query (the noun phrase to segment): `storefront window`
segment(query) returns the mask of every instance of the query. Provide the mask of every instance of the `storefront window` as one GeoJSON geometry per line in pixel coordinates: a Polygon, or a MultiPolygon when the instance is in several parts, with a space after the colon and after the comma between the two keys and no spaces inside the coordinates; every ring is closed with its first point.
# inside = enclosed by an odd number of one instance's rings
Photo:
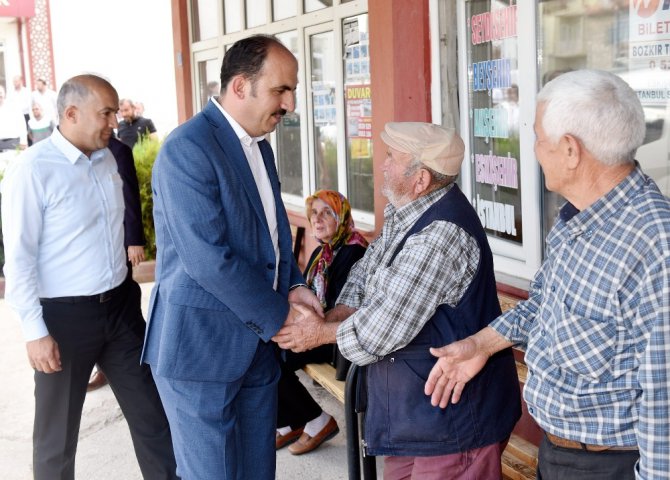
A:
{"type": "MultiPolygon", "coordinates": [[[[296,111],[288,113],[283,117],[276,131],[276,156],[278,171],[283,193],[304,197],[303,190],[302,173],[301,130],[300,113],[296,101],[296,111]]],[[[283,33],[275,35],[297,58],[298,54],[298,39],[296,31],[283,33]]],[[[296,99],[300,97],[300,83],[296,95],[296,99]]]]}
{"type": "Polygon", "coordinates": [[[344,19],[342,25],[343,30],[344,74],[347,156],[347,175],[348,197],[353,208],[368,211],[373,211],[373,197],[374,187],[373,183],[372,134],[372,112],[370,78],[370,67],[368,25],[368,14],[344,19]]]}
{"type": "Polygon", "coordinates": [[[217,59],[209,59],[211,60],[199,61],[197,64],[199,82],[198,87],[199,110],[202,110],[212,96],[218,97],[220,92],[220,61],[217,59]]]}
{"type": "Polygon", "coordinates": [[[246,24],[247,28],[252,28],[258,26],[263,25],[267,23],[267,11],[266,7],[267,3],[266,0],[246,0],[246,24]]]}
{"type": "MultiPolygon", "coordinates": [[[[538,5],[538,46],[539,72],[538,83],[540,87],[556,76],[567,71],[585,68],[601,69],[615,73],[628,82],[638,95],[643,107],[647,124],[647,133],[644,143],[638,150],[636,158],[645,172],[655,180],[665,195],[670,193],[670,1],[556,0],[543,2],[538,5]]],[[[565,199],[545,190],[543,206],[543,231],[545,237],[565,199]]]]}
{"type": "Polygon", "coordinates": [[[335,66],[334,36],[332,31],[310,35],[311,69],[312,110],[315,167],[316,175],[316,188],[338,190],[337,145],[337,134],[335,91],[336,85],[335,66]]]}
{"type": "Polygon", "coordinates": [[[297,14],[297,5],[296,0],[273,0],[272,4],[273,6],[273,20],[276,21],[296,16],[297,14]]]}
{"type": "Polygon", "coordinates": [[[332,6],[332,0],[304,0],[304,10],[306,13],[326,8],[327,7],[332,6]]]}
{"type": "Polygon", "coordinates": [[[473,171],[471,200],[488,235],[518,244],[522,244],[521,191],[519,161],[519,112],[517,12],[516,1],[508,2],[485,0],[466,1],[467,48],[470,158],[473,171]]]}
{"type": "Polygon", "coordinates": [[[193,33],[193,41],[200,41],[215,37],[219,35],[218,27],[219,25],[219,21],[216,15],[210,13],[218,11],[217,6],[217,0],[196,0],[192,3],[193,33]]]}
{"type": "Polygon", "coordinates": [[[238,32],[238,31],[242,30],[242,22],[241,5],[240,0],[224,0],[224,8],[225,30],[226,33],[238,32]]]}

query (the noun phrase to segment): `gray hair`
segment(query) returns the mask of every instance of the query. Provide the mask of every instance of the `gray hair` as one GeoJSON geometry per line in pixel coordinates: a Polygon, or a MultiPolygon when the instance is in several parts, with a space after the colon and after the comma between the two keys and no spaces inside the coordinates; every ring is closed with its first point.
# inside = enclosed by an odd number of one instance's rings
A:
{"type": "Polygon", "coordinates": [[[622,163],[632,162],[637,149],[643,142],[646,128],[643,109],[635,92],[623,79],[611,73],[597,70],[579,70],[562,74],[546,84],[537,96],[537,102],[545,107],[542,122],[542,128],[550,140],[555,143],[566,133],[577,137],[592,154],[602,163],[610,166],[622,163]]]}
{"type": "Polygon", "coordinates": [[[71,78],[63,84],[58,94],[57,103],[58,117],[62,118],[67,107],[71,105],[81,105],[90,95],[93,87],[100,86],[107,88],[116,94],[114,87],[105,79],[99,76],[91,74],[83,74],[71,78]]]}
{"type": "Polygon", "coordinates": [[[413,175],[418,170],[422,168],[428,171],[431,176],[429,187],[434,187],[431,191],[438,188],[444,187],[454,182],[458,176],[457,175],[453,176],[440,173],[422,163],[417,157],[413,156],[411,163],[407,167],[404,173],[404,176],[408,177],[413,175]]]}

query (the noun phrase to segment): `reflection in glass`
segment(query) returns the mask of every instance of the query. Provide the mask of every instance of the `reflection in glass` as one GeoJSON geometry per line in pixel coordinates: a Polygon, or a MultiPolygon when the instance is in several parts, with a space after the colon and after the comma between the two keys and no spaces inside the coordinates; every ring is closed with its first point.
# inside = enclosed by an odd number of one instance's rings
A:
{"type": "Polygon", "coordinates": [[[242,28],[242,13],[240,0],[224,0],[224,9],[225,29],[225,33],[239,32],[242,28]]]}
{"type": "MultiPolygon", "coordinates": [[[[667,44],[670,39],[668,31],[649,31],[649,25],[668,24],[670,20],[670,10],[657,6],[655,11],[650,10],[654,2],[614,2],[610,0],[555,0],[538,3],[538,57],[539,61],[538,84],[540,88],[553,78],[567,71],[584,68],[593,68],[609,71],[620,75],[636,92],[642,104],[647,124],[647,133],[643,144],[638,150],[636,156],[644,171],[654,179],[665,196],[670,194],[670,64],[666,50],[657,46],[667,44]]],[[[545,189],[543,199],[543,238],[547,235],[565,199],[545,189]]]]}
{"type": "Polygon", "coordinates": [[[346,121],[347,156],[347,184],[348,198],[353,208],[371,212],[374,208],[374,195],[372,149],[372,113],[369,60],[368,14],[361,15],[344,19],[342,23],[343,33],[345,109],[346,121]]]}
{"type": "Polygon", "coordinates": [[[199,101],[198,110],[202,110],[209,99],[213,96],[218,98],[220,91],[220,84],[219,80],[220,76],[220,61],[218,60],[210,59],[212,60],[200,61],[197,65],[199,81],[198,88],[198,99],[199,101]]]}
{"type": "Polygon", "coordinates": [[[297,14],[297,4],[296,0],[273,0],[273,21],[276,21],[296,16],[297,14]]]}
{"type": "MultiPolygon", "coordinates": [[[[296,111],[287,113],[282,119],[276,130],[276,158],[278,171],[282,189],[282,193],[297,195],[301,198],[305,196],[303,192],[302,173],[301,136],[300,114],[296,103],[296,111]]],[[[296,31],[277,34],[276,36],[297,58],[298,50],[298,39],[296,31]]]]}
{"type": "Polygon", "coordinates": [[[337,136],[335,90],[335,65],[334,36],[332,31],[313,35],[310,38],[312,107],[315,168],[316,168],[316,188],[338,190],[337,163],[337,136]]]}
{"type": "Polygon", "coordinates": [[[193,32],[193,41],[195,42],[213,38],[219,35],[218,24],[219,26],[219,20],[216,15],[213,15],[212,12],[217,12],[217,0],[196,0],[192,2],[193,32]]]}
{"type": "Polygon", "coordinates": [[[263,25],[267,23],[267,15],[266,0],[245,0],[246,4],[246,28],[252,28],[258,26],[263,25]]]}

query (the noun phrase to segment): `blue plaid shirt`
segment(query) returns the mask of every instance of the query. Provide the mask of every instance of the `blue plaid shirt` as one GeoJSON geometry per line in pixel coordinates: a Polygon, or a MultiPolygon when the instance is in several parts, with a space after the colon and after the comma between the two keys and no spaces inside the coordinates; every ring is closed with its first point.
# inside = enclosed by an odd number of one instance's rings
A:
{"type": "Polygon", "coordinates": [[[548,236],[546,260],[531,283],[529,299],[492,322],[491,326],[506,339],[525,348],[529,373],[523,394],[530,412],[542,429],[563,438],[591,444],[614,446],[639,446],[640,459],[636,467],[636,479],[670,479],[670,201],[661,194],[655,183],[636,166],[633,172],[609,193],[581,213],[569,203],[562,208],[555,225],[548,236]]]}

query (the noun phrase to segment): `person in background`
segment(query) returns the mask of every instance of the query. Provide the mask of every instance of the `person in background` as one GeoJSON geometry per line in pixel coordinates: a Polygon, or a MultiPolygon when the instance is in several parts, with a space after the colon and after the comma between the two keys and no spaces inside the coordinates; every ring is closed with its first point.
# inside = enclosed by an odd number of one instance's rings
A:
{"type": "MultiPolygon", "coordinates": [[[[13,77],[13,90],[8,95],[10,100],[14,102],[23,115],[27,126],[29,120],[32,107],[32,96],[30,90],[25,87],[22,75],[17,75],[13,77]]],[[[32,145],[31,139],[28,137],[28,146],[32,145]]]]}
{"type": "MultiPolygon", "coordinates": [[[[142,218],[140,192],[132,150],[122,142],[112,136],[108,146],[117,163],[118,172],[123,182],[124,214],[124,246],[127,252],[127,266],[132,273],[132,267],[137,267],[145,258],[144,247],[146,243],[142,218]]],[[[93,391],[107,384],[107,379],[101,368],[98,365],[88,384],[87,391],[93,391]]]]}
{"type": "Polygon", "coordinates": [[[217,81],[211,81],[207,83],[207,88],[208,94],[207,98],[208,100],[212,98],[213,97],[218,97],[220,94],[220,83],[217,81]]]}
{"type": "Polygon", "coordinates": [[[11,102],[6,99],[6,94],[4,86],[0,85],[0,152],[9,150],[24,149],[27,147],[27,132],[24,117],[15,102],[11,102]]]}
{"type": "Polygon", "coordinates": [[[55,125],[52,120],[43,115],[42,106],[34,101],[32,108],[32,114],[28,122],[28,139],[31,144],[36,143],[49,137],[52,133],[55,127],[55,125]]]}
{"type": "Polygon", "coordinates": [[[55,91],[50,89],[45,79],[41,78],[38,78],[35,84],[36,88],[32,93],[32,103],[38,103],[42,108],[44,117],[48,119],[57,125],[59,120],[58,116],[57,99],[57,95],[55,91]]]}
{"type": "Polygon", "coordinates": [[[136,117],[143,117],[144,115],[145,108],[143,102],[138,101],[134,101],[136,102],[133,102],[135,114],[136,117]]]}
{"type": "Polygon", "coordinates": [[[140,362],[145,325],[141,310],[141,292],[127,268],[123,237],[124,205],[121,180],[115,160],[107,146],[116,126],[117,92],[109,82],[95,75],[79,75],[64,82],[58,98],[60,124],[50,137],[28,148],[6,173],[2,183],[2,219],[5,247],[6,302],[20,318],[30,366],[35,370],[35,414],[33,438],[33,472],[36,480],[74,480],[75,460],[81,416],[89,377],[95,362],[104,369],[127,422],[142,475],[148,479],[177,479],[170,428],[149,368],[140,362]]]}
{"type": "Polygon", "coordinates": [[[120,99],[119,108],[119,112],[123,119],[119,124],[118,129],[118,138],[132,149],[141,136],[149,136],[152,138],[158,138],[155,127],[151,119],[145,118],[136,114],[134,105],[131,99],[120,99]]]}
{"type": "Polygon", "coordinates": [[[365,453],[384,456],[384,479],[391,480],[412,478],[428,480],[502,479],[501,455],[522,410],[515,363],[511,349],[499,353],[473,383],[464,402],[442,411],[431,406],[430,399],[424,395],[423,382],[434,363],[428,347],[442,344],[445,339],[461,339],[485,326],[500,313],[491,250],[477,213],[455,182],[464,157],[464,143],[455,130],[420,122],[393,122],[386,125],[381,137],[387,147],[382,193],[388,198],[381,235],[369,246],[363,258],[354,265],[333,309],[327,312],[324,320],[301,306],[295,308],[303,314],[291,319],[273,339],[282,347],[298,352],[336,341],[343,355],[357,365],[365,366],[364,383],[367,387],[364,431],[365,453]]]}
{"type": "MultiPolygon", "coordinates": [[[[319,190],[306,199],[306,213],[314,236],[320,244],[311,255],[304,273],[307,285],[314,290],[325,311],[332,309],[351,268],[364,254],[368,243],[362,235],[355,230],[349,202],[341,193],[330,190],[319,190]]],[[[298,455],[312,451],[339,431],[336,421],[332,416],[323,411],[297,377],[295,371],[309,363],[331,363],[337,367],[336,379],[344,381],[349,362],[339,353],[336,345],[327,344],[302,353],[282,351],[281,372],[278,387],[278,412],[276,449],[289,445],[290,454],[298,455]]]]}
{"type": "Polygon", "coordinates": [[[528,410],[545,433],[539,448],[537,479],[615,480],[670,479],[670,200],[662,195],[654,181],[643,173],[634,156],[644,139],[646,126],[643,109],[636,93],[622,78],[604,71],[582,70],[565,73],[548,82],[538,94],[535,122],[535,155],[543,171],[547,189],[561,194],[566,200],[548,236],[545,260],[531,283],[528,298],[478,332],[459,342],[432,350],[438,359],[426,382],[425,391],[440,408],[463,400],[480,370],[494,353],[515,344],[524,349],[529,374],[523,391],[528,410]]]}
{"type": "Polygon", "coordinates": [[[143,361],[150,365],[174,433],[179,474],[188,479],[241,479],[270,480],[275,478],[275,446],[277,403],[277,383],[280,372],[275,346],[269,340],[295,312],[289,303],[304,303],[322,314],[320,302],[306,285],[293,255],[290,224],[282,201],[273,152],[265,136],[274,130],[284,114],[295,109],[298,64],[294,56],[281,42],[272,36],[256,35],[239,40],[228,49],[221,64],[222,95],[206,104],[202,111],[172,131],[161,148],[153,168],[154,216],[157,249],[156,280],[149,306],[149,319],[143,361]]]}

